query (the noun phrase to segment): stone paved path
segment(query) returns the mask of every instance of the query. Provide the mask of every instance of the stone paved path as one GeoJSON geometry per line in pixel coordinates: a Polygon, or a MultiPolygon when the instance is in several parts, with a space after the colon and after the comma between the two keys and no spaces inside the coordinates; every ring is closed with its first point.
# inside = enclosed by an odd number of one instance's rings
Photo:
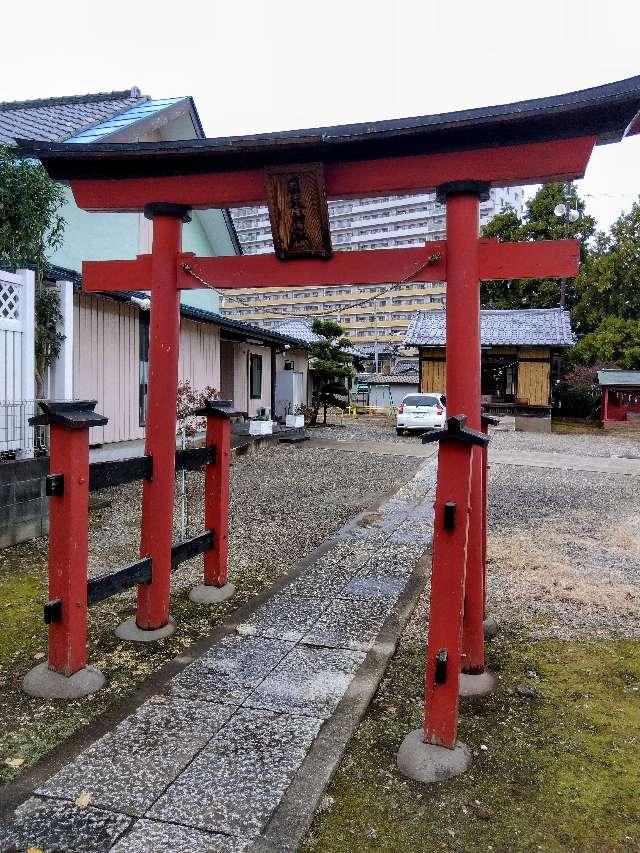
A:
{"type": "MultiPolygon", "coordinates": [[[[38,849],[42,850],[127,853],[238,853],[264,845],[265,830],[275,822],[284,797],[305,758],[309,758],[320,732],[354,682],[368,654],[380,655],[376,642],[431,539],[436,457],[424,462],[416,476],[375,512],[364,515],[356,525],[348,525],[326,553],[300,573],[168,683],[162,693],[153,697],[46,781],[17,809],[15,825],[0,831],[0,851],[38,849]]],[[[311,817],[316,802],[303,804],[311,817]]],[[[286,849],[277,843],[268,849],[286,849]]]]}

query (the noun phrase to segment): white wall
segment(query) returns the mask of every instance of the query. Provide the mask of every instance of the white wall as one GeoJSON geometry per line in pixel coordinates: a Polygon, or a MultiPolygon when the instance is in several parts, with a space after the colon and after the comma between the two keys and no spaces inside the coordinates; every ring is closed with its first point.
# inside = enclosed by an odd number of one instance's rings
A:
{"type": "Polygon", "coordinates": [[[249,417],[256,416],[260,408],[271,409],[271,348],[251,345],[236,342],[234,346],[234,404],[236,408],[248,412],[249,417]],[[257,399],[249,399],[249,357],[250,353],[262,354],[262,376],[261,397],[257,399]]]}

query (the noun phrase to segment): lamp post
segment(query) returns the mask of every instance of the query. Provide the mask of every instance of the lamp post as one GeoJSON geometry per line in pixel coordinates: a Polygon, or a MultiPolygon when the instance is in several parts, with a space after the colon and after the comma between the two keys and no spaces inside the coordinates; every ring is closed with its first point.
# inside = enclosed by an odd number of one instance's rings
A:
{"type": "MultiPolygon", "coordinates": [[[[554,215],[564,218],[564,238],[567,239],[569,235],[569,224],[578,220],[580,214],[578,210],[572,208],[570,204],[571,200],[571,182],[565,183],[565,203],[559,203],[554,209],[554,215]]],[[[561,278],[560,297],[560,308],[564,309],[565,305],[566,295],[567,277],[561,278]]]]}

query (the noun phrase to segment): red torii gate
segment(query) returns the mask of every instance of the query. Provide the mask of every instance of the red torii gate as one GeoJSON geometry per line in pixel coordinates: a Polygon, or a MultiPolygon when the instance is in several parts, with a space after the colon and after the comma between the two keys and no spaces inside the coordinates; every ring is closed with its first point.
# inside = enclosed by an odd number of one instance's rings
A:
{"type": "MultiPolygon", "coordinates": [[[[201,278],[220,288],[365,284],[401,281],[447,281],[447,391],[450,420],[440,435],[427,663],[424,729],[407,737],[398,756],[402,771],[419,779],[440,779],[464,769],[470,760],[468,749],[455,741],[461,672],[467,674],[472,694],[486,681],[483,637],[486,521],[486,436],[481,419],[479,298],[480,280],[569,276],[577,273],[579,254],[575,241],[511,244],[479,239],[479,203],[491,187],[581,178],[595,144],[619,140],[640,130],[640,77],[554,98],[421,118],[239,138],[153,143],[76,145],[22,142],[22,151],[40,159],[52,177],[69,182],[78,207],[90,211],[140,211],[153,220],[153,251],[134,260],[84,263],[83,286],[86,291],[150,290],[151,298],[149,399],[146,453],[153,458],[153,478],[144,483],[141,556],[152,559],[151,582],[140,586],[136,624],[141,631],[164,632],[169,618],[180,290],[201,287],[201,278]],[[431,191],[435,189],[447,208],[447,239],[421,247],[332,254],[326,199],[431,191]],[[253,205],[268,201],[276,256],[200,258],[181,252],[181,228],[191,209],[253,205]]],[[[225,582],[226,565],[205,578],[212,587],[225,582]]]]}

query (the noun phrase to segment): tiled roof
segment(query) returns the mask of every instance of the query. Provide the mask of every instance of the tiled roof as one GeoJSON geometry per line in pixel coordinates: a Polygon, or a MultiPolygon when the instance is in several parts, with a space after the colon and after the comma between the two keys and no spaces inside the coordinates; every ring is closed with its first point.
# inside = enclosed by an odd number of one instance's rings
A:
{"type": "Polygon", "coordinates": [[[373,384],[402,385],[409,384],[414,385],[419,385],[419,376],[417,371],[404,373],[398,376],[375,373],[359,373],[356,378],[359,383],[366,384],[373,384]]]}
{"type": "Polygon", "coordinates": [[[279,324],[273,329],[279,334],[289,336],[310,343],[320,340],[320,336],[316,335],[311,329],[311,323],[302,319],[290,319],[279,324]]]}
{"type": "Polygon", "coordinates": [[[114,92],[27,101],[0,103],[0,143],[13,145],[17,138],[59,142],[64,141],[84,130],[121,114],[150,100],[147,96],[141,96],[140,91],[135,87],[130,90],[114,92]]]}
{"type": "Polygon", "coordinates": [[[354,344],[354,348],[360,355],[365,357],[375,355],[377,350],[378,355],[395,355],[397,352],[397,345],[381,342],[354,344]]]}
{"type": "Polygon", "coordinates": [[[597,372],[598,382],[601,386],[631,386],[640,387],[640,370],[627,370],[605,369],[597,372]]]}
{"type": "MultiPolygon", "coordinates": [[[[568,347],[575,345],[576,339],[571,328],[569,312],[559,308],[551,309],[495,310],[481,310],[481,344],[485,346],[542,346],[568,347]]],[[[441,347],[445,346],[446,312],[440,310],[417,312],[412,318],[405,339],[406,346],[441,347]]]]}
{"type": "Polygon", "coordinates": [[[391,370],[391,375],[399,375],[410,372],[417,372],[419,367],[419,358],[403,358],[396,361],[391,370]]]}

